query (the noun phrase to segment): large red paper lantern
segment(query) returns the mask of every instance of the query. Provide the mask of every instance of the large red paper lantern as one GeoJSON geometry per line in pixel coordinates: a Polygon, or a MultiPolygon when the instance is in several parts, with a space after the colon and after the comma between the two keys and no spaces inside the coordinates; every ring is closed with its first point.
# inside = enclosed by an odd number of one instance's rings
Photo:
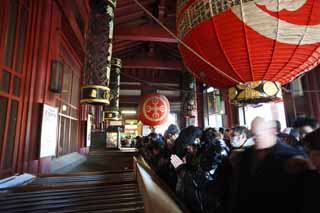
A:
{"type": "Polygon", "coordinates": [[[141,98],[139,105],[139,119],[146,125],[153,126],[157,126],[162,124],[166,121],[168,116],[170,112],[170,105],[168,100],[165,96],[158,94],[147,94],[141,98]]]}
{"type": "Polygon", "coordinates": [[[271,97],[275,98],[279,95],[281,86],[287,83],[299,75],[313,68],[320,63],[320,0],[178,0],[177,11],[177,30],[179,38],[209,62],[235,80],[228,78],[196,56],[180,44],[179,48],[186,66],[200,79],[206,84],[219,88],[230,88],[229,93],[232,98],[239,101],[249,98],[262,101],[271,97]]]}

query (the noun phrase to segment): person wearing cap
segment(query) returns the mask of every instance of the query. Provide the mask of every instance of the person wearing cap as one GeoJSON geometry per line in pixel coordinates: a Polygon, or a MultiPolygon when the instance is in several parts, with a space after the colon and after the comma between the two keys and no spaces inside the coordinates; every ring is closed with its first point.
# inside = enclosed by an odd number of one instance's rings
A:
{"type": "Polygon", "coordinates": [[[259,213],[282,212],[299,213],[303,205],[300,198],[303,184],[300,178],[303,173],[310,169],[308,162],[303,157],[303,153],[286,144],[278,142],[276,134],[276,126],[274,122],[263,119],[265,118],[257,117],[252,121],[251,128],[255,144],[244,151],[231,163],[233,167],[232,170],[233,175],[231,187],[231,192],[229,198],[230,202],[229,207],[229,212],[244,212],[248,213],[259,212],[259,213]]]}
{"type": "Polygon", "coordinates": [[[172,148],[173,150],[175,140],[177,139],[180,131],[178,127],[176,125],[172,124],[171,124],[165,132],[164,135],[164,143],[165,149],[166,149],[171,152],[172,148]]]}

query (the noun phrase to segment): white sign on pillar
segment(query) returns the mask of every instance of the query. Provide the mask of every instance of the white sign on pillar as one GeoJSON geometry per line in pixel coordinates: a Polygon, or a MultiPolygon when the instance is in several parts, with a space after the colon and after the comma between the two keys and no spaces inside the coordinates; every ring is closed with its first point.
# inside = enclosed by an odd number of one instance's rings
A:
{"type": "Polygon", "coordinates": [[[57,140],[58,117],[58,109],[45,104],[43,106],[42,122],[41,131],[40,152],[40,158],[45,157],[51,156],[55,156],[56,154],[57,140]]]}

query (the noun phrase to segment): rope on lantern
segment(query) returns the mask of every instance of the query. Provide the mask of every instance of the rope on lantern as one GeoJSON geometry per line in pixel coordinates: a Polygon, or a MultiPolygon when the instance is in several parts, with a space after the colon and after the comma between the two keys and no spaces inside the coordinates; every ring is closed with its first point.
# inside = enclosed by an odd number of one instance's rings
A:
{"type": "Polygon", "coordinates": [[[155,17],[154,17],[152,13],[147,10],[138,0],[132,0],[148,15],[157,23],[166,31],[175,39],[176,39],[179,44],[181,44],[188,50],[212,68],[216,70],[221,74],[228,78],[232,81],[238,84],[242,84],[244,82],[241,82],[234,78],[230,76],[217,67],[212,64],[208,61],[206,59],[180,39],[159,20],[155,17]]]}

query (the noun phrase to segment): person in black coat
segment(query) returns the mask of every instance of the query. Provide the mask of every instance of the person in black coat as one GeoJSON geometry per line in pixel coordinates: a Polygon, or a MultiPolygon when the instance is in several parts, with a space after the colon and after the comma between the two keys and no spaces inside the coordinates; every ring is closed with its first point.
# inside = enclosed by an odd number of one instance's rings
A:
{"type": "Polygon", "coordinates": [[[171,155],[171,162],[176,169],[178,179],[176,189],[178,197],[194,212],[222,212],[221,192],[226,188],[224,182],[225,178],[221,176],[222,172],[221,168],[224,158],[221,153],[222,148],[215,132],[211,131],[202,132],[198,127],[190,127],[180,133],[177,149],[177,154],[171,155]]]}
{"type": "Polygon", "coordinates": [[[233,178],[229,201],[229,212],[243,212],[250,213],[257,212],[261,213],[280,212],[300,213],[304,205],[302,200],[304,183],[303,176],[309,169],[308,163],[303,157],[303,153],[286,144],[277,141],[275,125],[273,122],[264,120],[263,118],[257,117],[252,123],[252,131],[254,135],[255,145],[242,152],[237,159],[233,159],[232,166],[233,178]]]}

